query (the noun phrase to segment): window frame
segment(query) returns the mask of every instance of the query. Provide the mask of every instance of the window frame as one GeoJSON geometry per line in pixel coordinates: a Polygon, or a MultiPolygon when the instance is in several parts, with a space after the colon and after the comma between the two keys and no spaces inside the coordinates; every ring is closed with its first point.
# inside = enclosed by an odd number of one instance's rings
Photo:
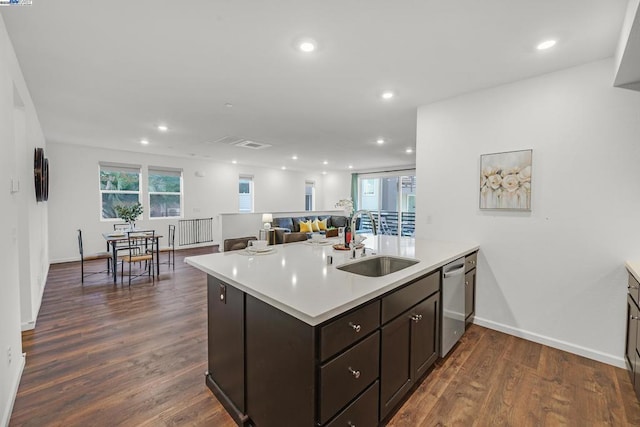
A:
{"type": "Polygon", "coordinates": [[[141,199],[142,195],[142,166],[135,164],[126,164],[103,162],[98,162],[98,194],[99,198],[98,202],[99,208],[99,217],[101,222],[111,222],[122,221],[122,219],[116,216],[115,217],[105,218],[103,215],[103,194],[137,194],[137,203],[142,203],[141,199]],[[138,176],[138,191],[128,190],[102,190],[101,175],[103,171],[131,173],[137,172],[138,176]]]}
{"type": "Polygon", "coordinates": [[[238,213],[255,213],[255,196],[253,176],[249,175],[244,175],[240,174],[238,178],[238,213]],[[250,210],[241,210],[241,196],[245,194],[249,194],[250,204],[250,210]],[[249,184],[249,193],[240,193],[240,185],[246,180],[249,184]]]}
{"type": "Polygon", "coordinates": [[[147,166],[147,178],[146,182],[147,186],[148,216],[148,220],[176,219],[180,219],[184,217],[183,213],[184,211],[184,178],[183,169],[157,166],[147,166]],[[152,195],[176,195],[180,197],[180,214],[176,216],[152,216],[152,204],[151,199],[152,195]],[[179,174],[180,182],[180,192],[165,192],[151,191],[150,181],[152,173],[155,175],[160,175],[156,172],[164,172],[168,174],[165,176],[175,176],[179,174]]]}
{"type": "Polygon", "coordinates": [[[306,211],[310,212],[315,211],[316,201],[316,194],[315,181],[310,180],[306,180],[305,183],[305,211],[306,211]],[[311,200],[310,206],[308,206],[307,201],[307,197],[310,197],[310,202],[311,200]],[[308,188],[311,188],[311,192],[310,194],[306,193],[308,188]]]}

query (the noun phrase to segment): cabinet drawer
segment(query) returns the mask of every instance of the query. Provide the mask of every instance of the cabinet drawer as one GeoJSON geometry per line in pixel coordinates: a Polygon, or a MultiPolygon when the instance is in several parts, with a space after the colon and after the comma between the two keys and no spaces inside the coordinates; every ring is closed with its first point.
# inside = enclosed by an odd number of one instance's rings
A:
{"type": "Polygon", "coordinates": [[[390,294],[382,299],[382,322],[383,324],[391,320],[419,302],[440,289],[440,271],[438,270],[414,282],[409,285],[390,294]]]}
{"type": "Polygon", "coordinates": [[[466,258],[466,263],[465,272],[467,272],[475,268],[476,268],[477,262],[477,252],[472,253],[474,254],[466,255],[465,260],[466,258]]]}
{"type": "Polygon", "coordinates": [[[629,273],[628,282],[628,292],[632,297],[637,305],[640,301],[639,302],[640,296],[640,285],[633,275],[629,273]]]}
{"type": "Polygon", "coordinates": [[[343,316],[322,327],[320,333],[320,360],[323,361],[337,353],[346,347],[372,332],[379,326],[380,310],[380,301],[375,302],[358,309],[353,312],[343,316]]]}
{"type": "Polygon", "coordinates": [[[355,401],[351,404],[340,414],[332,421],[326,427],[370,426],[374,426],[378,425],[378,398],[379,382],[376,381],[355,401]]]}
{"type": "Polygon", "coordinates": [[[379,364],[379,353],[380,333],[376,332],[372,335],[333,360],[320,367],[319,416],[319,424],[324,424],[338,411],[378,378],[379,364]]]}

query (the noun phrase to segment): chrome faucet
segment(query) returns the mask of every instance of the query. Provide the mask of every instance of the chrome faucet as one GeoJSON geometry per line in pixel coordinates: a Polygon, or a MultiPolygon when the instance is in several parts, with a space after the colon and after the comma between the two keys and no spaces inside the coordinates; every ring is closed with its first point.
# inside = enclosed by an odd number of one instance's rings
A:
{"type": "MultiPolygon", "coordinates": [[[[355,240],[356,232],[356,225],[357,217],[363,215],[361,214],[366,214],[369,218],[371,222],[374,235],[377,235],[377,229],[375,220],[371,212],[367,210],[359,210],[352,215],[351,224],[351,240],[349,243],[349,247],[351,251],[351,259],[356,259],[356,244],[355,240]]],[[[364,250],[362,253],[365,254],[364,250]]]]}

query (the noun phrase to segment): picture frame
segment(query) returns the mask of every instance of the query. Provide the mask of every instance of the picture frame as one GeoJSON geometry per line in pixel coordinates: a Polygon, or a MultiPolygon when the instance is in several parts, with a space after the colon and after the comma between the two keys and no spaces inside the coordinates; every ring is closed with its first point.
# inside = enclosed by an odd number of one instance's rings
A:
{"type": "Polygon", "coordinates": [[[479,209],[486,210],[531,211],[532,158],[532,149],[485,154],[480,155],[479,209]]]}

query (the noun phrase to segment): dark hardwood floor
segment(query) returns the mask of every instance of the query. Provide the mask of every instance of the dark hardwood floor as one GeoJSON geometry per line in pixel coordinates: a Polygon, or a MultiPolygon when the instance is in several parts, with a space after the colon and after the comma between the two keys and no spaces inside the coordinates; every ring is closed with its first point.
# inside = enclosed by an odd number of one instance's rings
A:
{"type": "MultiPolygon", "coordinates": [[[[85,280],[84,287],[80,285],[78,262],[51,266],[36,329],[23,334],[23,351],[27,353],[26,365],[9,426],[235,426],[232,420],[205,385],[206,357],[206,275],[183,263],[184,256],[212,252],[211,248],[177,251],[175,273],[162,266],[160,280],[153,284],[144,277],[129,287],[114,286],[107,275],[94,275],[85,280]]],[[[473,325],[447,359],[439,361],[434,369],[390,421],[389,426],[473,426],[640,425],[640,406],[634,395],[627,373],[623,370],[473,325]]],[[[104,261],[97,261],[88,268],[102,269],[104,261]]]]}

